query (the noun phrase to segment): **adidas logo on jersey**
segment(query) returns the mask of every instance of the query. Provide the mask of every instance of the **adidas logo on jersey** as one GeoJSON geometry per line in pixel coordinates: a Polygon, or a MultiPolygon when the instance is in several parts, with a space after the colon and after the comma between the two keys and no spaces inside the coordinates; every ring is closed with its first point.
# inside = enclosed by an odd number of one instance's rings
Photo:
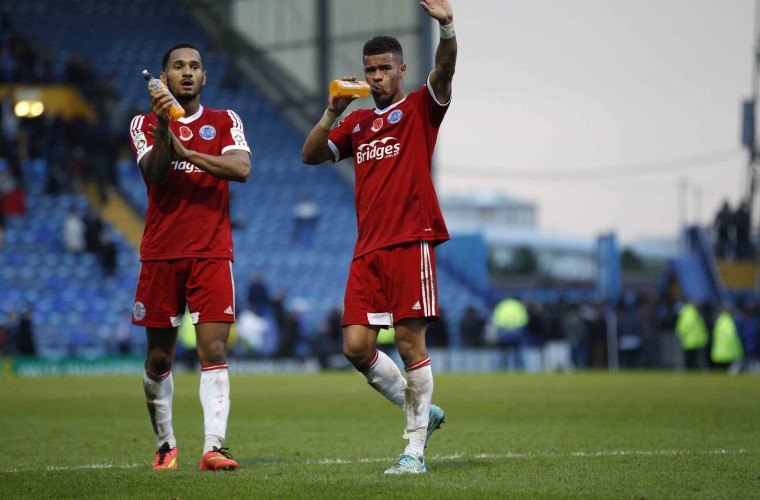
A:
{"type": "Polygon", "coordinates": [[[233,310],[231,306],[228,306],[224,311],[225,314],[233,315],[234,314],[233,310]]]}
{"type": "Polygon", "coordinates": [[[421,308],[420,302],[418,300],[412,307],[413,310],[420,310],[421,308]]]}
{"type": "Polygon", "coordinates": [[[352,133],[356,133],[360,132],[360,128],[359,124],[355,124],[357,125],[353,128],[352,133]]]}

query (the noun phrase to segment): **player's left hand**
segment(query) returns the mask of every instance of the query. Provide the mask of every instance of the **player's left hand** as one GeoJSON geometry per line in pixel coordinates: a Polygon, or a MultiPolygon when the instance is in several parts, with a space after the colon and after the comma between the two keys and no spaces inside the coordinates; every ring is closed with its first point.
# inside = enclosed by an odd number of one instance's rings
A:
{"type": "Polygon", "coordinates": [[[179,139],[170,131],[170,133],[172,144],[172,150],[175,158],[182,160],[186,160],[188,155],[188,149],[184,147],[179,139]]]}
{"type": "Polygon", "coordinates": [[[419,3],[426,11],[429,15],[439,21],[440,24],[445,25],[453,23],[453,10],[448,0],[423,0],[419,3]]]}

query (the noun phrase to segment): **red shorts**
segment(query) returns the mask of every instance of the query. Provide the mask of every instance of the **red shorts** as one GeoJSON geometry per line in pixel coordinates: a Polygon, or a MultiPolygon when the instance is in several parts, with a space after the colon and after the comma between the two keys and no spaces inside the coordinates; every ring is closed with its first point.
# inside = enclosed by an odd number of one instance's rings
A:
{"type": "Polygon", "coordinates": [[[433,244],[429,242],[420,241],[379,249],[352,260],[345,293],[342,326],[357,324],[368,325],[390,326],[404,318],[426,318],[430,321],[437,320],[438,314],[437,285],[433,244]]]}
{"type": "Polygon", "coordinates": [[[133,306],[132,323],[140,326],[160,328],[178,327],[187,305],[194,323],[222,322],[235,323],[235,295],[231,261],[227,259],[213,259],[189,258],[184,259],[142,262],[133,306]]]}

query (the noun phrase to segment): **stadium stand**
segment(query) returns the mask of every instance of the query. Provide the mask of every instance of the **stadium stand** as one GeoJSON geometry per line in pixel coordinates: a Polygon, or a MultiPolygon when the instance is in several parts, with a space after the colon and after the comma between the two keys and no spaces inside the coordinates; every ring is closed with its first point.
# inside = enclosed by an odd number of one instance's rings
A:
{"type": "MultiPolygon", "coordinates": [[[[96,0],[37,0],[33,2],[2,2],[0,9],[8,15],[12,25],[42,49],[55,49],[54,74],[62,78],[68,57],[75,53],[90,61],[97,77],[113,76],[122,99],[123,140],[126,148],[130,110],[147,110],[147,94],[140,70],[157,70],[162,52],[180,40],[194,43],[205,53],[208,79],[202,102],[209,107],[234,109],[243,120],[253,153],[252,173],[248,184],[230,183],[236,259],[234,267],[239,302],[244,299],[249,277],[257,269],[273,291],[285,290],[288,295],[287,307],[301,309],[305,330],[310,336],[334,306],[340,306],[356,232],[351,186],[332,166],[308,167],[299,161],[303,138],[251,84],[240,81],[234,91],[224,88],[222,77],[231,61],[222,53],[216,53],[204,37],[201,29],[176,1],[101,2],[96,0]],[[309,195],[320,207],[320,219],[311,248],[304,249],[292,242],[292,208],[303,195],[309,195]]],[[[55,357],[71,354],[92,357],[116,351],[116,332],[128,321],[139,264],[138,249],[130,245],[118,227],[107,228],[117,241],[118,265],[115,277],[104,277],[91,253],[76,255],[64,253],[61,238],[62,219],[70,206],[85,209],[93,203],[85,195],[47,195],[42,192],[48,165],[37,157],[22,166],[30,208],[23,228],[9,228],[0,251],[0,290],[4,290],[0,313],[33,302],[40,356],[55,357]]],[[[484,306],[482,296],[441,265],[439,297],[446,310],[453,347],[459,344],[457,322],[468,305],[484,306]]],[[[137,213],[143,215],[148,204],[144,183],[132,156],[120,158],[115,167],[116,186],[137,213]]],[[[145,341],[139,329],[133,333],[132,350],[140,352],[145,341]]]]}

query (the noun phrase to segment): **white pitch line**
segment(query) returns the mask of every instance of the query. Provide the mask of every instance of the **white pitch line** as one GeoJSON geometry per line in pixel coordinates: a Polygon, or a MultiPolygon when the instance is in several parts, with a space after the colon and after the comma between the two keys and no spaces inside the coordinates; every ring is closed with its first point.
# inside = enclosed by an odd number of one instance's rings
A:
{"type": "MultiPolygon", "coordinates": [[[[601,451],[592,452],[578,451],[574,452],[518,453],[511,452],[495,454],[486,453],[472,454],[460,454],[429,456],[429,461],[443,461],[467,459],[509,459],[566,457],[589,458],[627,456],[642,456],[711,455],[735,455],[751,453],[751,450],[741,449],[734,450],[722,449],[695,451],[673,450],[635,450],[601,451]]],[[[15,473],[41,471],[65,471],[103,469],[128,469],[144,467],[148,464],[91,464],[71,466],[52,466],[28,468],[20,468],[0,470],[0,473],[15,473]]],[[[370,458],[348,459],[335,458],[307,459],[299,461],[267,461],[258,465],[319,465],[371,463],[394,461],[397,457],[387,457],[383,458],[370,458]]]]}

